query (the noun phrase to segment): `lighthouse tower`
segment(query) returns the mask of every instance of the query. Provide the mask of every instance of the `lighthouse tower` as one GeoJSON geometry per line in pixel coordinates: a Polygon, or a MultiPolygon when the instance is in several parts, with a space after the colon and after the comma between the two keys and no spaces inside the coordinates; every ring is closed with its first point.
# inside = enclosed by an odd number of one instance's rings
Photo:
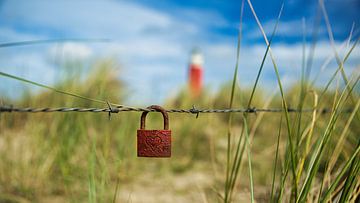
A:
{"type": "Polygon", "coordinates": [[[193,97],[197,97],[201,94],[203,82],[203,67],[204,60],[202,55],[199,49],[193,49],[190,59],[189,70],[189,86],[191,94],[193,97]]]}

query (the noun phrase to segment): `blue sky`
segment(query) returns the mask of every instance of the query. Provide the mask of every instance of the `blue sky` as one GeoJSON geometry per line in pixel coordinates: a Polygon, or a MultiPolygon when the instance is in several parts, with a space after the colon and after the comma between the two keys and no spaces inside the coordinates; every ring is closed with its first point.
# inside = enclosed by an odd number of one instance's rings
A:
{"type": "MultiPolygon", "coordinates": [[[[124,80],[132,94],[126,102],[139,104],[160,103],[186,85],[189,55],[192,47],[199,47],[205,56],[205,85],[213,90],[231,79],[234,70],[241,1],[204,0],[196,1],[186,0],[180,1],[150,1],[146,0],[130,1],[16,1],[1,0],[0,5],[0,43],[29,40],[65,38],[105,38],[113,40],[109,43],[73,43],[40,45],[5,48],[0,49],[0,70],[9,73],[51,85],[55,82],[61,66],[57,66],[57,60],[64,58],[68,60],[80,60],[86,65],[97,59],[112,57],[121,65],[120,78],[124,80]]],[[[302,48],[302,18],[306,25],[307,53],[310,46],[314,21],[318,13],[318,1],[300,0],[287,0],[284,5],[284,10],[278,30],[272,46],[274,54],[279,66],[282,79],[285,84],[290,85],[299,78],[302,48]]],[[[255,79],[256,73],[266,48],[264,40],[247,3],[245,3],[243,30],[244,30],[240,60],[239,80],[241,85],[251,85],[255,79]]],[[[356,0],[327,0],[325,4],[334,34],[336,48],[341,57],[348,50],[351,44],[345,42],[354,23],[354,38],[359,37],[360,11],[360,2],[356,0]]],[[[314,75],[322,70],[319,85],[329,77],[336,66],[323,17],[320,12],[319,36],[314,59],[314,75]]],[[[271,33],[282,2],[277,0],[271,1],[252,0],[252,3],[267,34],[271,33]]],[[[17,96],[13,94],[29,87],[0,77],[0,95],[17,96]]],[[[261,85],[268,88],[277,87],[270,61],[266,61],[261,85]]],[[[344,68],[349,74],[359,67],[360,52],[358,46],[344,68]]]]}

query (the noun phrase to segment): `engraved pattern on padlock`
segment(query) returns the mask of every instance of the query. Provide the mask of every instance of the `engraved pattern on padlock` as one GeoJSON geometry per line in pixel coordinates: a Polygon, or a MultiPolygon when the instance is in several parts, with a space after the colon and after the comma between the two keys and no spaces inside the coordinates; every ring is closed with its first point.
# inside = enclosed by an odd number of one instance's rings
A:
{"type": "Polygon", "coordinates": [[[169,126],[168,115],[166,111],[161,107],[156,105],[153,105],[146,108],[153,109],[157,111],[162,113],[164,121],[164,130],[145,130],[145,122],[146,116],[148,112],[142,112],[141,119],[140,128],[137,132],[137,153],[138,157],[171,157],[171,130],[169,130],[169,126]]]}

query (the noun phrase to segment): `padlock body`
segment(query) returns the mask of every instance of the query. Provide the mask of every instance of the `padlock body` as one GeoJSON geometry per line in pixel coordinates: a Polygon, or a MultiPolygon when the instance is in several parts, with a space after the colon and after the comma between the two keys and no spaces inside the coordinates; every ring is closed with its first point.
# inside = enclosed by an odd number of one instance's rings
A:
{"type": "Polygon", "coordinates": [[[139,129],[141,130],[137,130],[137,153],[138,157],[171,157],[171,131],[169,130],[149,130],[139,129]]]}

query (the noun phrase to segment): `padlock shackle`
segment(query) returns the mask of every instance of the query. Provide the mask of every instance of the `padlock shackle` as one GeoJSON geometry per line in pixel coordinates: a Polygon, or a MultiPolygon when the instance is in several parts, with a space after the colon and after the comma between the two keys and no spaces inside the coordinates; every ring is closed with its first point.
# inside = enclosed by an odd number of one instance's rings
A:
{"type": "MultiPolygon", "coordinates": [[[[151,109],[155,110],[159,112],[163,115],[164,125],[164,130],[168,130],[169,128],[168,114],[167,113],[165,109],[160,106],[156,105],[152,105],[152,106],[147,107],[147,109],[151,109]]],[[[144,111],[141,116],[140,130],[141,129],[145,129],[145,120],[148,113],[147,111],[144,111]]]]}

